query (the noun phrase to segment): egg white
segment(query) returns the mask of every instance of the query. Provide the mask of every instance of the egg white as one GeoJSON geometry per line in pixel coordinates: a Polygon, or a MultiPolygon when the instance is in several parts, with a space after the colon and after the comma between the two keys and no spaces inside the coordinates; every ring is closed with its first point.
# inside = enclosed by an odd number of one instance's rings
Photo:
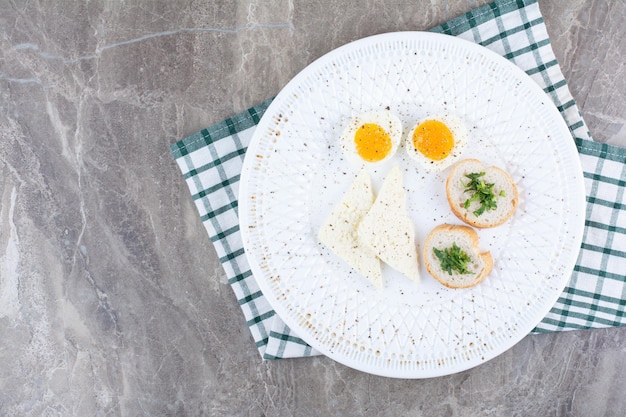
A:
{"type": "Polygon", "coordinates": [[[407,150],[407,154],[414,160],[429,171],[441,171],[458,161],[461,157],[465,148],[468,138],[467,131],[461,120],[455,117],[447,115],[438,115],[433,117],[427,117],[419,121],[408,133],[405,140],[405,146],[407,150]],[[454,141],[453,147],[448,156],[441,160],[434,160],[427,157],[417,150],[413,144],[413,135],[415,130],[420,124],[427,120],[437,120],[443,122],[452,133],[454,141]]]}
{"type": "Polygon", "coordinates": [[[362,114],[352,119],[344,130],[340,138],[341,146],[348,159],[352,162],[359,165],[365,164],[369,165],[380,164],[388,160],[393,157],[401,143],[402,139],[402,123],[398,117],[388,111],[370,111],[362,114]],[[354,140],[357,130],[363,125],[369,123],[376,124],[383,128],[389,135],[391,139],[392,146],[388,154],[381,161],[370,162],[361,158],[357,151],[356,144],[354,140]]]}

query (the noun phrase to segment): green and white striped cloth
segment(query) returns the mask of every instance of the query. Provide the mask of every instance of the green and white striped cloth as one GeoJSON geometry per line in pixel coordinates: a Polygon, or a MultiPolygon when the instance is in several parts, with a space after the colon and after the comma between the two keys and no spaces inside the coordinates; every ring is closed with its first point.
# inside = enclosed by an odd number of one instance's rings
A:
{"type": "MultiPolygon", "coordinates": [[[[626,149],[593,142],[587,128],[569,91],[566,82],[554,55],[542,16],[536,0],[498,0],[436,27],[432,31],[460,37],[480,44],[504,56],[521,68],[541,86],[563,115],[579,151],[584,174],[587,197],[587,212],[582,247],[569,283],[551,311],[535,329],[534,333],[626,325],[626,149]]],[[[171,151],[180,168],[210,239],[214,244],[231,286],[242,309],[256,346],[264,359],[271,359],[309,356],[319,354],[291,331],[275,313],[261,292],[250,270],[243,248],[239,231],[237,209],[238,184],[246,149],[256,127],[271,99],[246,111],[199,132],[172,145],[171,151]]]]}

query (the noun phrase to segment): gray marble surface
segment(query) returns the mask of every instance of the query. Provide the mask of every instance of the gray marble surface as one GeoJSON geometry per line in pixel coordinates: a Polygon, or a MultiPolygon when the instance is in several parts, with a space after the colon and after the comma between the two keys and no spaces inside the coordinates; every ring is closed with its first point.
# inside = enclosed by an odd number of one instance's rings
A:
{"type": "MultiPolygon", "coordinates": [[[[309,62],[346,42],[379,32],[426,29],[487,2],[483,0],[428,1],[254,0],[228,1],[34,1],[0,0],[0,389],[0,416],[200,415],[237,416],[617,416],[626,415],[626,327],[529,336],[507,352],[481,366],[455,375],[427,380],[401,380],[378,377],[355,371],[324,357],[261,362],[236,301],[168,149],[169,144],[274,95],[309,62]]],[[[540,4],[559,62],[595,140],[626,146],[625,1],[542,0],[540,4]]]]}

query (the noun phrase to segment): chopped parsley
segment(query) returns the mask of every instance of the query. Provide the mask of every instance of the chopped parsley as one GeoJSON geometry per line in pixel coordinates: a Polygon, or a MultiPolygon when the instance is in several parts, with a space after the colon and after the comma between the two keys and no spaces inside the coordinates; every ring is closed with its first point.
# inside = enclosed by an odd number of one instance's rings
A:
{"type": "Polygon", "coordinates": [[[467,269],[467,263],[471,261],[471,258],[453,242],[451,247],[442,250],[432,247],[435,254],[440,261],[441,268],[451,276],[453,270],[461,274],[469,274],[473,272],[467,269]]]}
{"type": "MultiPolygon", "coordinates": [[[[464,176],[470,180],[467,184],[463,184],[465,187],[464,193],[469,193],[472,195],[463,204],[464,209],[468,209],[472,201],[477,201],[480,203],[480,207],[472,212],[477,217],[489,210],[493,210],[497,208],[496,195],[493,190],[495,183],[486,183],[481,177],[485,175],[485,172],[479,172],[477,173],[469,173],[464,176]]],[[[506,195],[503,189],[498,195],[502,197],[506,195]]]]}

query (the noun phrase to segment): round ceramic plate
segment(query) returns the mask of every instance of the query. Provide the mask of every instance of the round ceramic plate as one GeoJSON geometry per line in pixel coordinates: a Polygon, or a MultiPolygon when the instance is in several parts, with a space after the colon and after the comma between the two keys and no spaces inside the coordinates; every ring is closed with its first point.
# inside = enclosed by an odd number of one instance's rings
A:
{"type": "MultiPolygon", "coordinates": [[[[400,32],[369,37],[338,48],[309,65],[284,88],[268,108],[258,126],[247,151],[240,183],[239,206],[240,224],[245,250],[260,288],[279,315],[307,343],[338,362],[369,373],[402,378],[423,378],[455,373],[480,364],[512,347],[535,327],[554,304],[570,277],[581,243],[584,221],[584,187],[580,163],[572,137],[553,103],[527,75],[505,59],[480,46],[450,36],[419,32],[400,32]],[[359,169],[342,151],[338,138],[352,118],[367,111],[387,109],[401,118],[405,134],[417,122],[427,117],[453,117],[461,120],[469,135],[462,158],[476,158],[509,171],[518,186],[520,196],[518,210],[508,222],[496,228],[478,230],[481,249],[491,251],[495,265],[490,275],[476,287],[459,290],[447,289],[434,280],[421,264],[421,283],[417,284],[388,267],[383,266],[384,289],[377,289],[319,242],[317,235],[319,228],[355,178],[359,169]]],[[[409,158],[402,146],[390,161],[369,169],[376,190],[393,163],[402,169],[410,214],[415,226],[418,251],[430,230],[442,223],[461,224],[448,207],[444,183],[450,168],[437,172],[428,172],[409,158]]]]}

